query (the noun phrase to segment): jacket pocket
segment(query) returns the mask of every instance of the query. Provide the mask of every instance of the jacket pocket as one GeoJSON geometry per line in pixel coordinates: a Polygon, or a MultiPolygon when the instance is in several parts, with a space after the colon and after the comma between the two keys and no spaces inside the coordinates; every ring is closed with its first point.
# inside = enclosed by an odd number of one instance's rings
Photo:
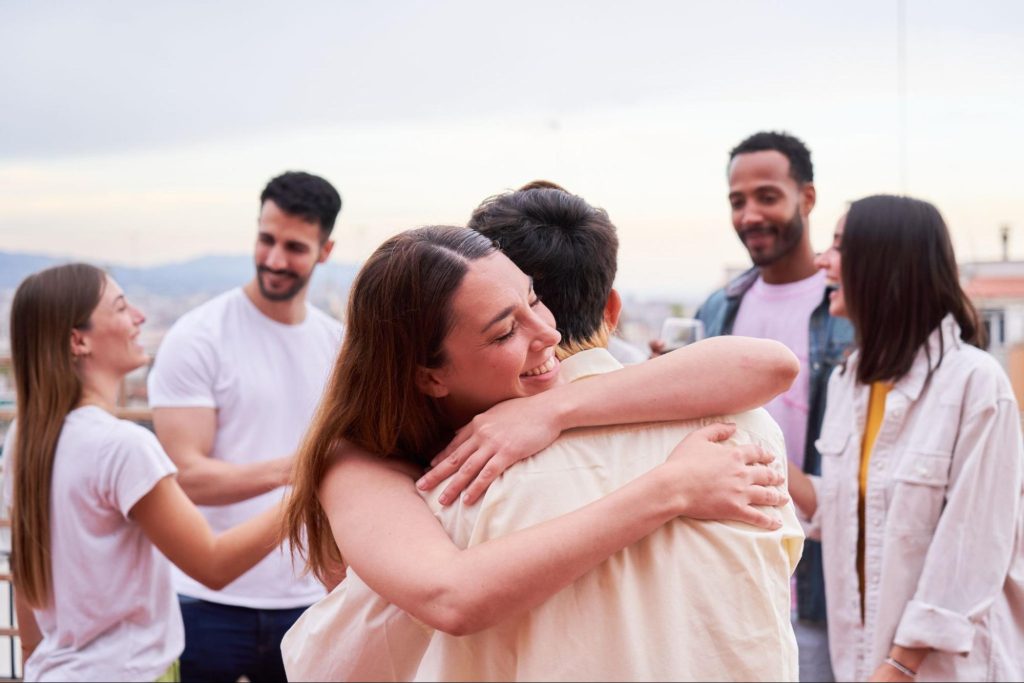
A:
{"type": "Polygon", "coordinates": [[[830,429],[826,428],[815,444],[821,456],[821,473],[820,496],[830,500],[835,498],[840,483],[845,476],[845,471],[849,468],[843,464],[847,461],[843,458],[853,434],[847,429],[830,429]]]}
{"type": "Polygon", "coordinates": [[[845,450],[851,436],[850,431],[830,431],[832,430],[822,429],[822,436],[815,441],[815,446],[822,455],[837,456],[841,455],[845,450]]]}
{"type": "Polygon", "coordinates": [[[951,463],[951,454],[914,451],[907,451],[895,467],[892,476],[887,517],[889,527],[895,531],[917,534],[931,534],[934,530],[944,507],[951,463]]]}

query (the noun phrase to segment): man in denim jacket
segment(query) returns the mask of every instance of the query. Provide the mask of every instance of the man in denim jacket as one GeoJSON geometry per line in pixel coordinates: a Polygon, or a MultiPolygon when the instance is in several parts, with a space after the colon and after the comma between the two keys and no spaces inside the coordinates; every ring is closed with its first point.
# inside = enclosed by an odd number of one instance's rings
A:
{"type": "MultiPolygon", "coordinates": [[[[843,360],[854,333],[848,321],[828,315],[829,297],[822,272],[816,270],[807,225],[816,198],[810,154],[803,142],[785,133],[756,133],[731,151],[728,171],[733,224],[755,266],[710,295],[696,314],[703,322],[708,336],[731,334],[772,338],[787,344],[801,360],[801,372],[791,390],[765,406],[783,429],[791,462],[809,474],[820,474],[820,457],[815,447],[825,410],[826,390],[831,370],[843,360]]],[[[802,681],[833,681],[829,658],[820,544],[808,541],[796,573],[797,596],[794,625],[800,647],[800,677],[802,681]]]]}

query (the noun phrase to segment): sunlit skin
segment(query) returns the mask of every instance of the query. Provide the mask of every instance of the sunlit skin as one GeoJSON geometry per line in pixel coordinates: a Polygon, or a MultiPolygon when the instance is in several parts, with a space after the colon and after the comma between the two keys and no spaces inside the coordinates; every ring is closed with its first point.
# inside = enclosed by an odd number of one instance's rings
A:
{"type": "Polygon", "coordinates": [[[76,371],[82,383],[82,392],[79,405],[94,404],[113,412],[121,383],[125,375],[148,362],[149,358],[144,348],[137,342],[145,316],[128,302],[121,288],[114,280],[107,276],[104,282],[99,302],[90,315],[88,325],[73,329],[69,340],[76,371]]]}
{"type": "Polygon", "coordinates": [[[291,323],[301,322],[304,316],[304,294],[315,266],[326,261],[333,247],[332,240],[321,241],[321,233],[318,223],[285,213],[270,199],[261,206],[255,252],[256,278],[245,286],[245,292],[263,313],[280,322],[291,323]]]}
{"type": "Polygon", "coordinates": [[[117,282],[107,276],[100,301],[90,316],[88,329],[74,329],[72,338],[73,352],[81,361],[88,361],[91,370],[113,375],[122,375],[146,364],[149,358],[144,348],[137,342],[145,316],[140,310],[129,303],[117,282]]]}
{"type": "Polygon", "coordinates": [[[848,317],[841,281],[842,276],[841,263],[841,245],[846,219],[845,213],[836,224],[832,245],[815,258],[815,266],[825,272],[827,285],[831,290],[830,295],[829,312],[831,316],[848,317]]]}
{"type": "Polygon", "coordinates": [[[808,217],[815,204],[816,195],[813,183],[798,183],[790,174],[790,162],[786,156],[774,150],[742,153],[731,162],[729,169],[729,197],[733,225],[739,237],[747,249],[754,264],[760,266],[763,280],[771,285],[798,281],[813,276],[815,269],[808,228],[808,217]]]}
{"type": "Polygon", "coordinates": [[[459,426],[477,414],[505,399],[533,395],[549,389],[559,381],[559,363],[555,356],[555,349],[560,340],[552,314],[533,292],[532,281],[505,256],[498,252],[471,262],[467,273],[452,299],[452,319],[456,322],[442,345],[446,360],[440,369],[423,369],[420,382],[421,390],[439,399],[454,426],[459,426]]]}

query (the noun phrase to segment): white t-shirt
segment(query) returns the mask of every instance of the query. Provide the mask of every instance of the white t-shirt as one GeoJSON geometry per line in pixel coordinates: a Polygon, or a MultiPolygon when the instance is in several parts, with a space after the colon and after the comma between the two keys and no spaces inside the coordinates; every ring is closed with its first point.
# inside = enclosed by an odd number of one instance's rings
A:
{"type": "MultiPolygon", "coordinates": [[[[129,421],[120,420],[94,405],[74,409],[66,418],[57,444],[51,486],[51,552],[53,593],[49,608],[32,610],[43,638],[24,666],[25,681],[107,680],[112,681],[155,680],[180,656],[184,646],[184,629],[171,578],[171,563],[152,545],[140,526],[128,518],[129,512],[160,480],[177,472],[152,432],[129,421]]],[[[4,500],[10,502],[13,483],[5,471],[4,500]]],[[[13,424],[7,442],[13,443],[13,424]]]]}
{"type": "MultiPolygon", "coordinates": [[[[149,402],[152,407],[208,407],[217,409],[217,429],[211,457],[239,465],[291,455],[296,451],[310,423],[339,350],[343,331],[341,324],[309,304],[304,322],[293,325],[278,323],[260,312],[240,287],[215,298],[181,317],[164,337],[148,379],[149,402]]],[[[215,603],[261,609],[281,609],[308,606],[325,595],[322,586],[311,576],[299,577],[293,567],[290,548],[286,543],[221,591],[211,591],[175,568],[175,585],[179,593],[215,603]]],[[[220,533],[251,518],[283,499],[284,487],[231,505],[199,507],[215,532],[220,533]]]]}
{"type": "Polygon", "coordinates": [[[783,431],[788,458],[799,467],[803,467],[809,405],[810,369],[809,352],[810,316],[823,300],[825,288],[825,271],[817,271],[813,276],[796,282],[776,285],[766,284],[760,276],[742,299],[733,327],[733,334],[775,340],[784,344],[796,355],[800,363],[799,374],[789,389],[764,406],[783,431]]]}

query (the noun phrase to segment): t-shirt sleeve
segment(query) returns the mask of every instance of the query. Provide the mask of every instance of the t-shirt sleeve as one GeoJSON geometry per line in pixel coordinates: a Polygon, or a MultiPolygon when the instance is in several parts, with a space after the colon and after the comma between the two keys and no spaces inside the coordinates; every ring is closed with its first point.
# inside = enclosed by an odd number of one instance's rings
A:
{"type": "Polygon", "coordinates": [[[215,350],[209,338],[193,326],[176,326],[165,337],[159,348],[147,381],[149,403],[151,407],[217,407],[214,392],[217,364],[215,350]]]}
{"type": "Polygon", "coordinates": [[[177,469],[162,448],[154,435],[145,428],[123,420],[111,434],[106,457],[101,461],[102,470],[103,493],[111,507],[116,508],[127,518],[130,511],[139,500],[152,490],[155,485],[163,478],[177,473],[177,469]]]}

